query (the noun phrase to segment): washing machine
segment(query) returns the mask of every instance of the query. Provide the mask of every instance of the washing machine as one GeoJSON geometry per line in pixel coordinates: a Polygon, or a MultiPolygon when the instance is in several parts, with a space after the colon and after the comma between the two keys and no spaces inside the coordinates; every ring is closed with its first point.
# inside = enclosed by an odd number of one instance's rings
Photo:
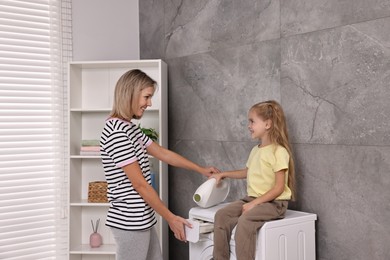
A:
{"type": "MultiPolygon", "coordinates": [[[[213,231],[214,225],[214,217],[217,211],[221,208],[227,205],[227,203],[224,203],[210,208],[206,208],[196,207],[190,209],[189,213],[189,217],[188,221],[192,224],[193,228],[191,229],[186,228],[186,237],[189,243],[190,260],[211,260],[213,255],[213,239],[214,235],[213,231]]],[[[235,252],[231,252],[231,254],[235,254],[235,252]]]]}
{"type": "MultiPolygon", "coordinates": [[[[258,233],[256,251],[256,260],[315,260],[315,222],[317,218],[316,214],[309,213],[291,210],[287,210],[284,219],[269,221],[265,223],[258,233]]],[[[189,242],[189,256],[190,260],[208,260],[212,259],[213,249],[213,226],[215,213],[221,208],[229,203],[224,203],[210,208],[195,207],[190,209],[188,221],[194,225],[192,229],[186,228],[186,235],[189,242]]],[[[230,245],[230,260],[236,260],[234,234],[235,230],[233,230],[230,245]]]]}

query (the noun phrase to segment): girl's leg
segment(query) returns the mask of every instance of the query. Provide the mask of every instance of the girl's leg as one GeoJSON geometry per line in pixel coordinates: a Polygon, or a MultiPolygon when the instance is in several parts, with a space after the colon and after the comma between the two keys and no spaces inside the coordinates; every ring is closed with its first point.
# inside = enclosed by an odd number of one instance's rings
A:
{"type": "MultiPolygon", "coordinates": [[[[116,256],[116,260],[143,260],[147,259],[148,253],[150,247],[150,243],[152,238],[152,229],[144,231],[127,231],[114,228],[111,228],[111,230],[117,245],[116,256]]],[[[157,259],[162,259],[160,250],[160,258],[154,258],[157,259]]],[[[153,238],[153,240],[157,239],[158,238],[153,238]]]]}
{"type": "Polygon", "coordinates": [[[229,245],[231,237],[231,233],[233,229],[237,223],[238,218],[242,212],[242,205],[245,203],[242,201],[236,201],[217,211],[214,220],[214,239],[213,260],[225,260],[230,258],[230,247],[229,245]]]}
{"type": "Polygon", "coordinates": [[[236,250],[237,260],[254,260],[255,258],[256,244],[257,232],[260,227],[267,221],[272,220],[283,218],[285,213],[287,209],[288,201],[274,201],[272,202],[264,203],[256,206],[248,212],[240,216],[238,220],[235,236],[236,250]]]}

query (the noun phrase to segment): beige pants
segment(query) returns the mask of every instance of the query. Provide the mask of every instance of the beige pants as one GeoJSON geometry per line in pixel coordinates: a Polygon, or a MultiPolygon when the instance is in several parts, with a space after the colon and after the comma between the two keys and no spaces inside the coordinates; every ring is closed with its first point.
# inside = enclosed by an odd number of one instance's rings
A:
{"type": "Polygon", "coordinates": [[[246,213],[242,215],[242,206],[246,203],[256,199],[248,196],[241,200],[234,202],[223,208],[217,211],[214,221],[214,243],[213,260],[228,260],[230,257],[230,246],[229,246],[232,230],[237,225],[235,233],[236,255],[238,260],[254,260],[255,256],[257,232],[263,225],[267,221],[283,218],[288,206],[288,201],[274,201],[261,204],[256,206],[246,213]]]}

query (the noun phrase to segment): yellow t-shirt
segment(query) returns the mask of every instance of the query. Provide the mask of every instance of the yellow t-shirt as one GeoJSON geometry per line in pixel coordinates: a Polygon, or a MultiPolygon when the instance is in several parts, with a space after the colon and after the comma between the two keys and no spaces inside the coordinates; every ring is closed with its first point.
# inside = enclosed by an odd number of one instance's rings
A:
{"type": "Polygon", "coordinates": [[[291,200],[291,191],[288,186],[288,177],[289,155],[286,149],[279,145],[270,144],[264,147],[255,146],[252,150],[250,154],[246,165],[248,169],[247,172],[247,190],[248,196],[257,197],[261,196],[271,189],[275,183],[275,173],[286,168],[284,191],[276,200],[291,200]]]}

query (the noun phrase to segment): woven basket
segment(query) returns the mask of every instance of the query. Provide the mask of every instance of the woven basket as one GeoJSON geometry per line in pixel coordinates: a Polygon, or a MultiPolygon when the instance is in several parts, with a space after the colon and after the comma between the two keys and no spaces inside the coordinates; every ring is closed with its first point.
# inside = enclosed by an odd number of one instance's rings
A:
{"type": "Polygon", "coordinates": [[[91,182],[89,183],[88,192],[88,202],[93,203],[106,203],[108,202],[107,195],[107,182],[101,181],[94,181],[96,182],[91,182]]]}

